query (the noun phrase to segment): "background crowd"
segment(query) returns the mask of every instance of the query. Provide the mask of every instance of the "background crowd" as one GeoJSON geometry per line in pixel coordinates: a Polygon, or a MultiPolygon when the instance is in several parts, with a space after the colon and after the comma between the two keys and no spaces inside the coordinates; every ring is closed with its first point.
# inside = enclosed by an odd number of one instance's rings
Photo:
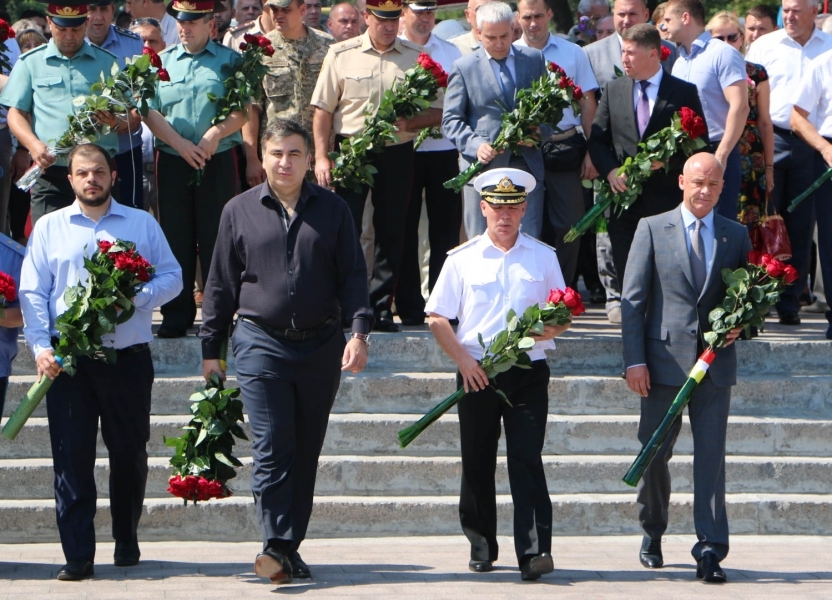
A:
{"type": "Polygon", "coordinates": [[[427,51],[451,76],[447,94],[413,119],[397,121],[397,142],[372,158],[379,172],[373,184],[358,190],[334,188],[347,201],[365,249],[376,329],[390,331],[424,322],[425,294],[433,287],[448,250],[484,231],[477,194],[469,184],[459,195],[441,186],[474,160],[529,170],[539,182],[523,230],[555,247],[566,282],[576,286],[581,276],[592,303],[604,304],[611,322],[620,323],[620,284],[638,219],[679,203],[676,166],[659,173],[628,216],[609,215],[608,225],[569,245],[562,238],[594,200],[582,180],[607,177],[615,190],[614,173],[624,157],[615,127],[597,108],[609,83],[626,75],[635,81],[633,115],[642,99],[650,125],[633,130],[631,145],[668,124],[665,102],[660,72],[693,83],[707,124],[710,149],[727,170],[718,212],[753,229],[775,211],[783,215],[800,278],[778,305],[778,319],[785,325],[800,324],[800,310],[825,310],[821,273],[832,279],[831,214],[824,187],[791,214],[784,209],[832,163],[824,75],[818,66],[832,58],[832,22],[812,0],[783,0],[781,6],[760,4],[745,11],[708,14],[700,0],[673,0],[657,5],[640,0],[581,0],[569,31],[555,32],[555,11],[543,0],[497,1],[469,0],[464,19],[436,22],[436,1],[360,0],[325,7],[320,0],[128,0],[122,7],[109,0],[82,5],[49,4],[16,12],[16,38],[7,41],[12,72],[2,75],[0,126],[0,229],[22,244],[39,216],[73,202],[62,157],[50,154],[48,144],[63,132],[74,96],[86,94],[98,75],[149,47],[160,53],[172,81],[159,83],[149,116],[141,122],[136,112],[112,123],[114,131],[98,142],[114,154],[120,179],[113,194],[120,203],[151,211],[161,225],[188,282],[180,296],[164,306],[160,337],[181,337],[193,325],[210,262],[222,208],[230,198],[265,181],[259,134],[279,117],[297,120],[313,133],[315,148],[308,180],[331,186],[328,152],[361,131],[364,112],[414,64],[419,51],[427,51]],[[489,115],[487,78],[471,79],[454,63],[482,47],[509,108],[516,90],[526,86],[537,71],[521,72],[526,56],[557,62],[583,90],[580,116],[566,114],[555,129],[541,128],[541,148],[503,156],[488,151],[498,129],[500,111],[489,115]],[[226,65],[234,61],[246,35],[267,35],[276,52],[265,61],[261,100],[217,125],[211,123],[215,110],[208,93],[222,94],[226,65]],[[508,10],[512,12],[511,40],[482,39],[482,34],[508,10]],[[12,185],[34,161],[45,170],[30,193],[12,185]],[[645,22],[656,27],[666,51],[653,50],[643,33],[626,32],[645,22]],[[425,127],[439,127],[444,135],[413,149],[413,139],[425,127]],[[622,44],[628,40],[647,54],[622,58],[622,44]]]}

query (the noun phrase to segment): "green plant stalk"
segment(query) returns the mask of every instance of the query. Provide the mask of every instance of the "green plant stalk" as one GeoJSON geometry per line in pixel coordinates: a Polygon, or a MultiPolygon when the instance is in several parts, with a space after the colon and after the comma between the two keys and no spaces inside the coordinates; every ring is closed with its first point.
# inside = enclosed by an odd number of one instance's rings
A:
{"type": "Polygon", "coordinates": [[[595,224],[599,218],[603,218],[603,214],[612,204],[612,199],[609,195],[599,199],[599,201],[574,225],[570,229],[564,237],[564,242],[569,243],[575,241],[595,224]]]}
{"type": "MultiPolygon", "coordinates": [[[[53,380],[43,375],[40,381],[32,385],[18,406],[7,421],[2,430],[3,436],[9,440],[13,441],[36,409],[52,385],[53,380]]],[[[55,356],[56,361],[62,366],[64,360],[59,356],[55,356]]]]}
{"type": "Polygon", "coordinates": [[[789,213],[793,212],[799,204],[819,188],[832,177],[832,167],[830,167],[810,186],[801,194],[794,198],[787,209],[789,213]]]}

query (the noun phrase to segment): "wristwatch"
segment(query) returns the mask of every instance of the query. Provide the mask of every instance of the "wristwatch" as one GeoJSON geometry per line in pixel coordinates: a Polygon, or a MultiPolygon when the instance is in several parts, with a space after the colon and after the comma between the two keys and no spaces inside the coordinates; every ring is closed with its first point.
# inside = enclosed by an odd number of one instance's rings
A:
{"type": "Polygon", "coordinates": [[[351,339],[358,339],[364,342],[367,347],[371,346],[370,345],[370,334],[359,333],[354,331],[351,335],[351,339]]]}

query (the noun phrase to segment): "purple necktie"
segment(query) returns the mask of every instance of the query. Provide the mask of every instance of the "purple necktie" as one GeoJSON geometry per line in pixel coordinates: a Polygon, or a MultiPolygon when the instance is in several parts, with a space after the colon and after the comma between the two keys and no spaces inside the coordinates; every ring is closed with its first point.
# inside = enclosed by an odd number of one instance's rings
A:
{"type": "Polygon", "coordinates": [[[636,106],[636,116],[639,133],[639,137],[643,137],[645,131],[650,119],[650,110],[648,97],[646,91],[651,82],[646,80],[638,82],[641,87],[640,96],[636,106]]]}

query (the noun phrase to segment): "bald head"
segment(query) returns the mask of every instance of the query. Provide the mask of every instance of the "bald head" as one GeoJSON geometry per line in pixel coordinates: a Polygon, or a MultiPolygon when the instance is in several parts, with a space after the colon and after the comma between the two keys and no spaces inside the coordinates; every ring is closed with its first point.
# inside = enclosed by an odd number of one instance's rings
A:
{"type": "Polygon", "coordinates": [[[723,185],[723,167],[711,153],[699,153],[690,157],[684,165],[683,174],[679,176],[679,185],[683,192],[683,205],[697,218],[701,219],[708,215],[717,204],[723,185]]]}
{"type": "Polygon", "coordinates": [[[471,26],[475,36],[477,27],[476,22],[476,13],[478,8],[483,5],[494,0],[468,0],[468,5],[465,11],[466,18],[468,22],[471,26]]]}

